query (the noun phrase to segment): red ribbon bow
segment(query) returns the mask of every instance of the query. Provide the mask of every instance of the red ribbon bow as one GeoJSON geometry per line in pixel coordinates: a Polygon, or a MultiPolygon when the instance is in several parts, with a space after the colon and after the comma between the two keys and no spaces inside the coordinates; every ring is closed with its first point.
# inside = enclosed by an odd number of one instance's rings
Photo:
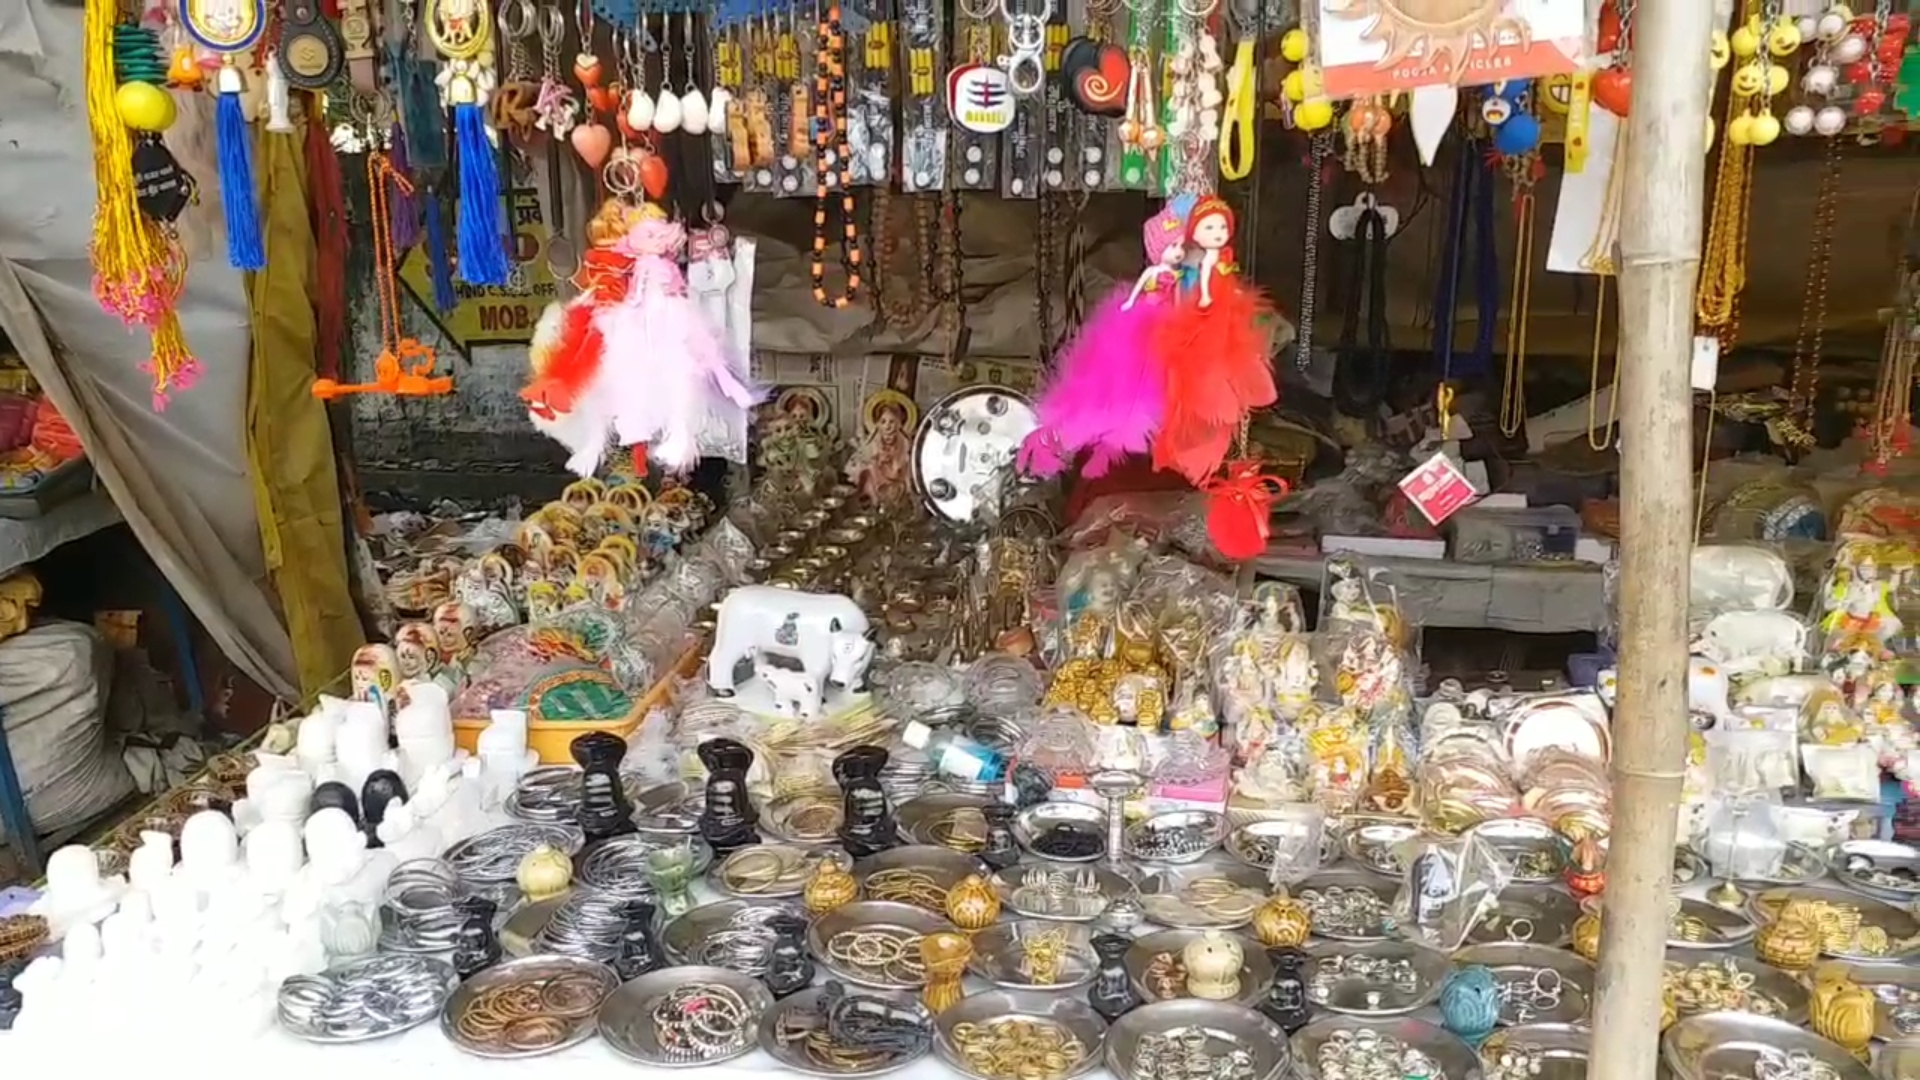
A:
{"type": "Polygon", "coordinates": [[[1261,461],[1240,460],[1226,463],[1223,475],[1209,480],[1200,487],[1208,496],[1207,519],[1209,536],[1217,550],[1229,560],[1242,561],[1264,554],[1270,534],[1270,516],[1272,501],[1290,490],[1286,480],[1263,474],[1261,461]]]}

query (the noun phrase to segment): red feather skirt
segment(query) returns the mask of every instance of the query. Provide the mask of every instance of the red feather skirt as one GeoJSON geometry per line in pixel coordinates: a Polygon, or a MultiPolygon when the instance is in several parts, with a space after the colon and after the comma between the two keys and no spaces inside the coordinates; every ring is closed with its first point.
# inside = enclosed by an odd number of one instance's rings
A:
{"type": "Polygon", "coordinates": [[[1163,359],[1167,375],[1165,419],[1152,445],[1155,468],[1176,471],[1196,486],[1220,469],[1243,419],[1250,411],[1273,404],[1278,396],[1269,354],[1271,304],[1260,291],[1224,274],[1212,282],[1213,305],[1203,310],[1191,294],[1155,326],[1155,350],[1163,359]]]}
{"type": "Polygon", "coordinates": [[[522,398],[536,408],[542,406],[555,413],[570,412],[579,396],[598,375],[604,350],[604,338],[593,322],[596,306],[584,297],[565,307],[558,340],[544,358],[544,364],[532,383],[522,391],[522,398]]]}

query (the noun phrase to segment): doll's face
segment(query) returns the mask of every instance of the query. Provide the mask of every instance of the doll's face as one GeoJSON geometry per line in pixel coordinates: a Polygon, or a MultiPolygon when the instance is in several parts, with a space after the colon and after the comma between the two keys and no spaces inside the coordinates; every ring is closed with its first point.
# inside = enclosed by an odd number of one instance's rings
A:
{"type": "Polygon", "coordinates": [[[1231,240],[1230,227],[1224,215],[1216,213],[1205,216],[1194,224],[1192,234],[1194,243],[1204,250],[1216,250],[1226,247],[1231,240]]]}
{"type": "Polygon", "coordinates": [[[1160,261],[1164,266],[1177,266],[1185,260],[1186,250],[1184,245],[1176,243],[1167,247],[1162,253],[1160,261]]]}

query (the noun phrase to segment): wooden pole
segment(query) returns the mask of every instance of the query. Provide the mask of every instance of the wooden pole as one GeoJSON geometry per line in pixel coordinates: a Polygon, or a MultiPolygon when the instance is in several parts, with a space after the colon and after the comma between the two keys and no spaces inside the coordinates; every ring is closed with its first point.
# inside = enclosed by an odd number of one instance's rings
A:
{"type": "Polygon", "coordinates": [[[1712,4],[1696,0],[1638,0],[1633,35],[1633,104],[1627,121],[1618,263],[1621,481],[1621,566],[1618,700],[1613,723],[1613,812],[1589,1072],[1593,1080],[1642,1080],[1655,1075],[1672,854],[1687,735],[1687,603],[1694,524],[1691,365],[1696,283],[1701,256],[1712,4]]]}

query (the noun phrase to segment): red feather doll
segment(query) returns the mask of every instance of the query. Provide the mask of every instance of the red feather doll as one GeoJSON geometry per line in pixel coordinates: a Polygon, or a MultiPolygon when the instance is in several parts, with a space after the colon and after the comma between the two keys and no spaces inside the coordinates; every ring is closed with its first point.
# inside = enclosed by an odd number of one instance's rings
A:
{"type": "Polygon", "coordinates": [[[573,410],[581,392],[593,383],[600,371],[604,347],[603,337],[594,324],[594,316],[601,308],[620,302],[626,295],[636,259],[618,244],[642,210],[615,199],[608,199],[586,227],[590,246],[571,282],[582,291],[564,304],[551,304],[543,314],[529,350],[533,379],[520,393],[536,419],[550,421],[573,410]]]}
{"type": "Polygon", "coordinates": [[[1215,196],[1197,201],[1187,219],[1187,249],[1199,257],[1197,282],[1169,316],[1155,324],[1156,350],[1167,366],[1166,416],[1152,448],[1155,466],[1179,472],[1197,486],[1220,470],[1241,423],[1252,410],[1273,404],[1278,397],[1270,359],[1272,306],[1262,293],[1240,279],[1231,247],[1236,218],[1227,203],[1215,196]]]}

